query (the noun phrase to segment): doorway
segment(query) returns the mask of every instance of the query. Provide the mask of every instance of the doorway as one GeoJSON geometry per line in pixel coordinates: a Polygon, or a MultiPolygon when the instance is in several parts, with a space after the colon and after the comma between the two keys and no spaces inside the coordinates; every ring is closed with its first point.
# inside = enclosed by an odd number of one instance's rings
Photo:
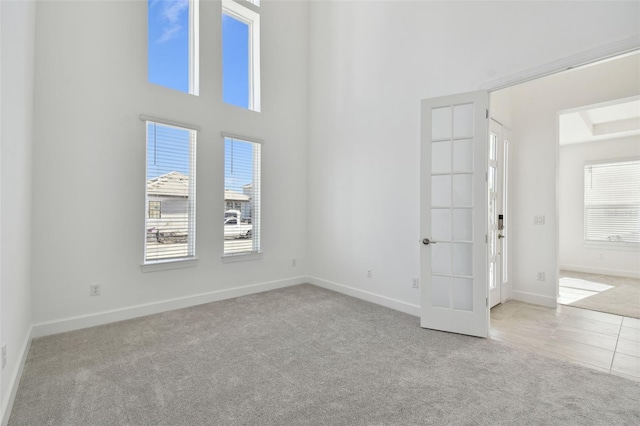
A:
{"type": "MultiPolygon", "coordinates": [[[[529,303],[551,307],[558,304],[560,270],[603,273],[603,267],[614,253],[589,247],[584,237],[584,158],[572,160],[579,172],[568,191],[578,204],[577,213],[568,220],[562,217],[565,206],[558,181],[567,170],[562,164],[564,155],[558,145],[559,112],[602,103],[612,99],[638,96],[640,89],[637,76],[640,69],[640,55],[635,52],[513,86],[491,93],[491,113],[506,127],[511,128],[509,151],[509,189],[506,194],[514,212],[504,217],[508,222],[507,253],[511,255],[508,267],[511,298],[529,303]],[[575,228],[574,247],[590,255],[579,262],[577,257],[565,256],[566,248],[559,240],[564,230],[561,221],[575,228]],[[605,261],[599,257],[604,252],[605,261]]],[[[627,266],[620,268],[637,275],[640,271],[638,250],[618,250],[617,257],[624,258],[627,266]]],[[[618,149],[610,149],[605,145],[601,149],[613,159],[618,149]]],[[[624,121],[616,120],[615,126],[630,126],[634,120],[624,121]]],[[[638,152],[639,142],[626,139],[628,143],[638,152]]],[[[596,132],[606,131],[605,126],[596,125],[596,132]]],[[[624,143],[617,139],[616,144],[624,143]]]]}
{"type": "MultiPolygon", "coordinates": [[[[507,192],[515,214],[508,215],[510,236],[508,240],[514,261],[509,272],[513,299],[495,307],[491,312],[491,338],[525,350],[575,363],[609,373],[640,380],[640,359],[638,353],[640,322],[635,316],[599,312],[592,307],[567,305],[560,282],[572,278],[573,294],[591,292],[605,294],[614,286],[601,273],[613,254],[611,243],[608,249],[598,248],[588,243],[585,230],[585,219],[589,214],[585,207],[585,173],[589,173],[589,163],[596,159],[576,155],[577,145],[564,149],[559,144],[560,112],[580,112],[576,118],[584,124],[590,119],[591,129],[600,133],[633,124],[633,120],[613,120],[614,124],[599,126],[600,118],[584,114],[584,106],[598,105],[616,98],[631,98],[640,96],[640,83],[637,77],[640,70],[640,56],[635,52],[535,80],[492,93],[491,113],[498,113],[501,121],[510,125],[512,132],[509,157],[511,189],[507,192]],[[572,226],[578,236],[574,245],[588,255],[582,263],[562,241],[562,233],[572,226]],[[562,184],[563,174],[578,172],[564,190],[562,184]],[[574,205],[570,210],[564,203],[573,198],[574,205]],[[568,269],[599,272],[599,276],[568,269]]],[[[608,144],[586,143],[605,154],[600,160],[619,160],[628,155],[621,152],[622,144],[633,150],[631,156],[640,157],[640,136],[624,136],[608,144]]],[[[617,250],[618,262],[624,256],[631,262],[621,269],[640,274],[640,258],[638,249],[617,250]]],[[[604,221],[593,223],[597,231],[607,228],[617,213],[608,211],[604,221]]],[[[637,279],[609,276],[619,283],[637,279]]],[[[629,237],[640,231],[636,221],[636,228],[624,233],[629,237]]],[[[628,300],[636,307],[638,298],[631,295],[628,300]]],[[[637,177],[622,180],[640,181],[637,177]]],[[[603,219],[597,213],[594,219],[603,219]]]]}
{"type": "Polygon", "coordinates": [[[559,169],[558,185],[559,227],[559,304],[629,317],[640,318],[640,172],[640,96],[612,99],[603,103],[584,105],[568,110],[560,111],[558,115],[559,169]]]}

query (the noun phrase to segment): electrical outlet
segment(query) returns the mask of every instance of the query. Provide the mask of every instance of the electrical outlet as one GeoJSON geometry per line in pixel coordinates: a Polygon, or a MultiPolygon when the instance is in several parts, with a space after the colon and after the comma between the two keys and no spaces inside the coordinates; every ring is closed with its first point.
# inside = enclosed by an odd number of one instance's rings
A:
{"type": "Polygon", "coordinates": [[[412,282],[412,288],[414,288],[418,289],[419,287],[419,278],[417,277],[413,277],[412,282]]]}
{"type": "Polygon", "coordinates": [[[296,267],[297,263],[297,261],[294,257],[294,259],[292,259],[292,267],[296,267]]]}
{"type": "Polygon", "coordinates": [[[100,285],[99,283],[92,283],[94,284],[90,284],[90,296],[98,296],[101,294],[101,290],[100,285]]]}
{"type": "Polygon", "coordinates": [[[545,281],[546,277],[545,279],[545,272],[538,272],[537,275],[537,280],[540,281],[545,281]]]}
{"type": "Polygon", "coordinates": [[[368,269],[367,272],[367,278],[372,278],[372,269],[368,269]]]}
{"type": "Polygon", "coordinates": [[[6,365],[7,361],[7,349],[6,344],[3,344],[1,348],[1,368],[4,369],[6,365]]]}
{"type": "Polygon", "coordinates": [[[545,216],[543,215],[539,216],[534,216],[534,219],[533,224],[536,225],[544,225],[545,223],[545,216]]]}

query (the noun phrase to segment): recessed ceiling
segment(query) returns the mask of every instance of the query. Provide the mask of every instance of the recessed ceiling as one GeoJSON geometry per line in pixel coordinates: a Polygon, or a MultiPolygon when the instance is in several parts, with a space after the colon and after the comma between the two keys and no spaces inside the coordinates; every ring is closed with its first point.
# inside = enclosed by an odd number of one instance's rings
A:
{"type": "Polygon", "coordinates": [[[640,135],[640,95],[635,97],[616,100],[602,104],[588,106],[560,114],[559,119],[559,144],[563,145],[613,139],[636,135],[640,135]]]}

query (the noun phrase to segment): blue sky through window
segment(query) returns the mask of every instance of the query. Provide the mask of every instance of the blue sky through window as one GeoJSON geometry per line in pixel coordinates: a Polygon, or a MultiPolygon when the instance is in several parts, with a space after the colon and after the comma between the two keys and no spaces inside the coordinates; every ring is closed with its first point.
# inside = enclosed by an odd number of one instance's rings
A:
{"type": "MultiPolygon", "coordinates": [[[[189,94],[189,0],[148,0],[148,80],[153,83],[189,94]]],[[[222,76],[213,76],[201,74],[202,78],[218,78],[222,80],[224,102],[249,109],[249,43],[250,29],[248,24],[223,13],[222,18],[222,76]]],[[[189,169],[189,131],[161,125],[155,125],[155,134],[152,123],[148,126],[147,157],[147,180],[175,171],[188,175],[189,169]]],[[[225,138],[225,188],[242,193],[242,186],[253,182],[253,157],[252,144],[225,138]]],[[[211,46],[209,42],[203,46],[211,46]]]]}
{"type": "Polygon", "coordinates": [[[189,92],[189,0],[148,0],[148,77],[150,82],[187,93],[189,92]]]}
{"type": "Polygon", "coordinates": [[[223,85],[223,98],[224,102],[244,108],[249,108],[249,25],[224,13],[222,19],[223,85]]]}

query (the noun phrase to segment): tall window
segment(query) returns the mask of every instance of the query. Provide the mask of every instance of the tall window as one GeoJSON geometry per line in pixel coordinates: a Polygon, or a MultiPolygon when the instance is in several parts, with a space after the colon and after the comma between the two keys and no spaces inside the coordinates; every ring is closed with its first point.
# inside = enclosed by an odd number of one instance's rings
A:
{"type": "Polygon", "coordinates": [[[261,251],[260,240],[261,184],[261,144],[231,137],[224,137],[225,149],[224,182],[225,186],[224,197],[225,210],[224,225],[224,256],[231,255],[257,253],[261,251]]]}
{"type": "Polygon", "coordinates": [[[259,9],[253,2],[244,6],[233,0],[222,0],[222,50],[223,72],[223,98],[224,102],[240,107],[260,112],[260,20],[259,9]]]}
{"type": "Polygon", "coordinates": [[[198,0],[148,0],[148,78],[150,82],[176,90],[192,94],[198,95],[198,72],[199,54],[198,23],[199,5],[198,0]]]}
{"type": "Polygon", "coordinates": [[[145,227],[146,233],[144,258],[146,263],[157,261],[189,259],[195,257],[195,187],[196,128],[192,129],[144,119],[146,123],[146,189],[145,194],[146,210],[145,227]]]}
{"type": "Polygon", "coordinates": [[[584,197],[585,219],[585,241],[590,242],[601,242],[627,244],[640,244],[640,159],[589,164],[584,165],[584,197]]]}

